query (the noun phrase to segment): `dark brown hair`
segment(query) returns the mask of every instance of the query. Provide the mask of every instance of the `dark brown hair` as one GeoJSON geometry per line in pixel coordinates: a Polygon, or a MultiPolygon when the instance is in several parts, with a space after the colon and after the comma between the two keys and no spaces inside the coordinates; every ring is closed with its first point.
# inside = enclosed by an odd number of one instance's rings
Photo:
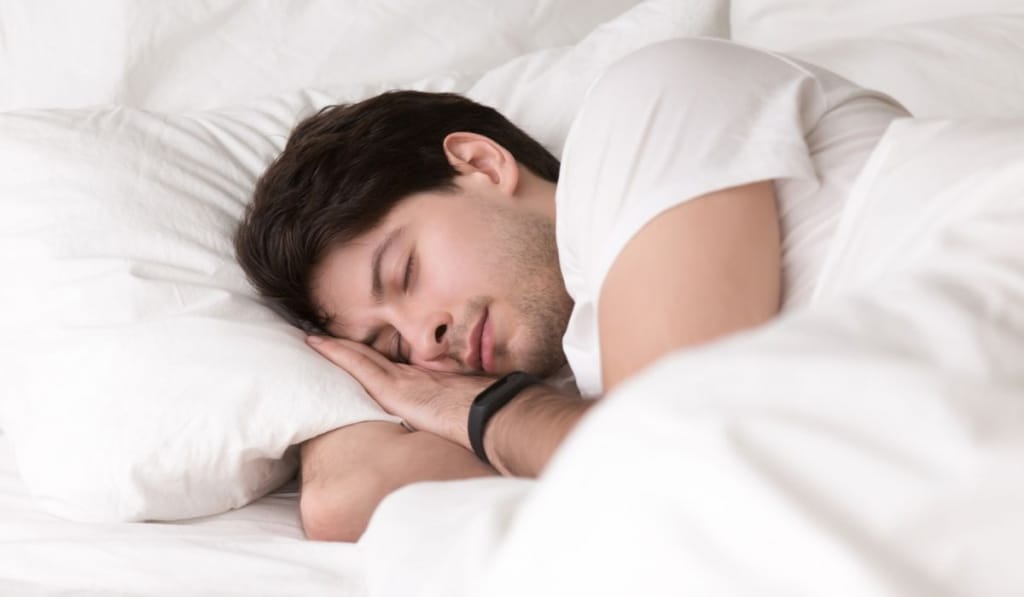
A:
{"type": "Polygon", "coordinates": [[[354,104],[329,106],[300,122],[293,130],[285,148],[257,182],[253,198],[234,237],[236,256],[251,283],[287,320],[310,331],[326,332],[327,318],[311,297],[312,273],[330,250],[354,239],[375,227],[398,201],[415,193],[453,191],[456,172],[443,152],[443,140],[449,133],[463,131],[485,135],[509,151],[521,165],[548,181],[557,182],[560,163],[547,149],[491,108],[456,94],[394,90],[354,104]]]}

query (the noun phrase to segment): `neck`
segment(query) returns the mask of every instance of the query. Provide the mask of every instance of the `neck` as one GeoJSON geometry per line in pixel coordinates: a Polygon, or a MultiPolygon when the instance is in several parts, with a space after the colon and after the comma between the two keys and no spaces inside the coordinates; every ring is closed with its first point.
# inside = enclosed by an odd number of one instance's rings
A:
{"type": "Polygon", "coordinates": [[[542,215],[553,224],[555,223],[556,209],[555,198],[556,184],[535,175],[524,167],[520,172],[519,191],[524,199],[523,205],[531,211],[542,215]]]}

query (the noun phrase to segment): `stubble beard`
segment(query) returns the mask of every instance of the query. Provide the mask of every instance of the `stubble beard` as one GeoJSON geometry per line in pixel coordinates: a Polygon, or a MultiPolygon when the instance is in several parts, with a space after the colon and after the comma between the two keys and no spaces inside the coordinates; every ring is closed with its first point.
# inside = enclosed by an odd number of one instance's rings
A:
{"type": "Polygon", "coordinates": [[[525,371],[544,377],[554,374],[567,362],[562,347],[562,341],[574,303],[566,290],[559,266],[554,224],[541,215],[501,208],[493,214],[492,228],[495,232],[496,255],[501,262],[492,269],[500,276],[496,283],[508,291],[509,302],[521,317],[517,331],[522,339],[517,347],[517,353],[512,353],[507,341],[494,347],[495,360],[512,364],[504,369],[525,371]]]}

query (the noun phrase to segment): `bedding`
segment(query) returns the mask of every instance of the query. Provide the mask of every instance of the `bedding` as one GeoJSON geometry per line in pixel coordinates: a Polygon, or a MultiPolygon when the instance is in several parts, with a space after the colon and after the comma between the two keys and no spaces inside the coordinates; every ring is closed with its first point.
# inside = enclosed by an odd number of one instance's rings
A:
{"type": "Polygon", "coordinates": [[[897,3],[884,0],[813,0],[733,0],[730,5],[731,34],[734,39],[785,52],[829,69],[864,86],[885,91],[906,106],[915,116],[929,118],[967,117],[1024,118],[1024,5],[1016,0],[903,0],[897,3]]]}
{"type": "MultiPolygon", "coordinates": [[[[734,0],[730,4],[731,37],[786,52],[795,51],[802,47],[853,39],[869,38],[892,27],[929,23],[982,15],[1024,15],[1024,7],[1016,0],[903,0],[897,3],[886,0],[860,0],[853,2],[841,0],[734,0]]],[[[1013,39],[988,39],[991,44],[1002,44],[1013,39]]],[[[979,63],[976,67],[987,66],[979,63]]]]}
{"type": "Polygon", "coordinates": [[[1019,212],[1006,197],[1020,187],[1017,144],[1024,101],[1022,12],[1016,0],[845,3],[837,0],[536,0],[492,5],[471,0],[146,3],[111,0],[82,3],[0,1],[0,272],[0,585],[3,594],[601,595],[674,593],[688,587],[715,596],[776,590],[786,594],[1017,595],[1024,589],[1013,555],[1020,552],[1021,303],[1019,257],[1009,250],[1020,236],[1019,212]],[[538,481],[499,479],[415,484],[388,497],[359,545],[305,542],[298,524],[294,445],[348,420],[385,417],[347,376],[326,366],[247,286],[230,259],[227,234],[245,203],[245,189],[279,148],[294,120],[326,103],[358,99],[395,87],[462,91],[501,110],[558,153],[585,89],[604,66],[630,51],[672,36],[716,35],[787,52],[896,97],[918,115],[951,119],[892,128],[888,149],[873,153],[831,252],[814,306],[760,333],[690,355],[672,355],[605,402],[538,481]],[[888,197],[923,198],[925,189],[936,196],[936,221],[914,219],[913,203],[891,201],[920,236],[881,237],[888,197]],[[641,478],[667,454],[680,457],[676,480],[657,484],[641,478]],[[764,407],[754,404],[751,389],[775,388],[764,407]],[[982,192],[958,212],[964,185],[982,192]],[[1018,119],[999,123],[955,120],[980,116],[1018,119]],[[821,386],[847,397],[823,403],[821,386]]]}
{"type": "Polygon", "coordinates": [[[803,46],[791,52],[794,56],[817,63],[869,87],[885,89],[910,109],[917,117],[950,117],[1024,118],[1024,11],[1016,14],[967,16],[888,27],[871,35],[803,46]],[[892,59],[904,64],[913,64],[913,68],[893,69],[886,66],[892,59]]]}
{"type": "Polygon", "coordinates": [[[532,51],[573,45],[599,25],[610,22],[636,4],[638,0],[526,0],[497,8],[475,0],[416,1],[406,0],[289,0],[285,2],[251,2],[240,0],[200,2],[97,0],[90,3],[6,0],[0,3],[0,34],[4,42],[0,60],[0,109],[77,108],[100,104],[113,104],[168,112],[218,108],[299,89],[357,85],[395,85],[444,74],[479,74],[532,51]]]}

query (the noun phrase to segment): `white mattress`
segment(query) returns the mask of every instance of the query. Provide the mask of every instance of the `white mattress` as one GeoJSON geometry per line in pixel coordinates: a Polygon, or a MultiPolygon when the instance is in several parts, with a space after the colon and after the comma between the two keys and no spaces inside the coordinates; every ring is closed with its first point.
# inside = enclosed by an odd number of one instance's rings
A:
{"type": "Polygon", "coordinates": [[[0,432],[0,595],[47,595],[70,592],[76,595],[144,594],[151,595],[219,594],[224,595],[364,595],[365,590],[359,546],[352,544],[305,541],[299,522],[297,490],[294,482],[251,505],[225,514],[175,523],[82,524],[59,519],[37,509],[15,469],[12,451],[6,437],[0,432]]]}

